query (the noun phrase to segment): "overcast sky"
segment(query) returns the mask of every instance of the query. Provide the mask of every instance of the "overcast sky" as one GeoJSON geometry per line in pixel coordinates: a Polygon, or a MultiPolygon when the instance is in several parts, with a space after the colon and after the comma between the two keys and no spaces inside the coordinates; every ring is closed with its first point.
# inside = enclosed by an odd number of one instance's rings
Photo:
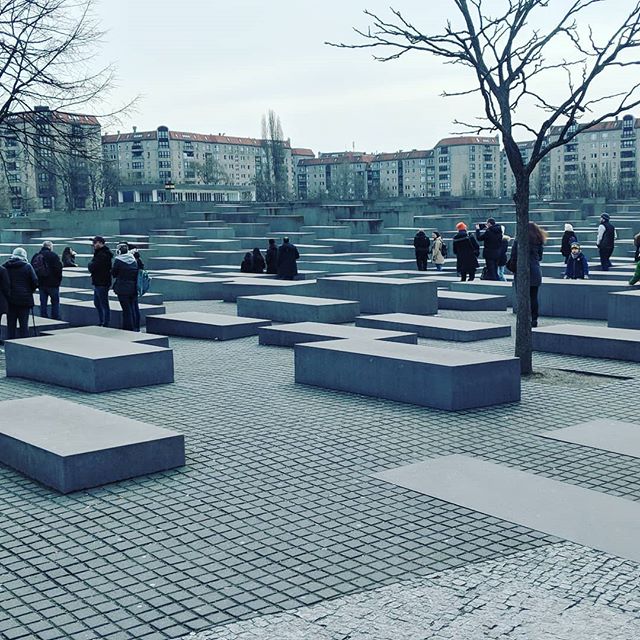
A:
{"type": "MultiPolygon", "coordinates": [[[[477,98],[449,99],[440,97],[441,91],[468,88],[471,81],[461,68],[448,66],[426,54],[414,53],[398,61],[383,63],[373,62],[371,51],[338,50],[324,45],[325,41],[357,41],[352,26],[366,27],[369,22],[362,12],[366,8],[388,16],[389,0],[324,0],[320,2],[280,0],[97,0],[96,15],[106,34],[100,49],[100,59],[116,63],[119,81],[104,107],[111,108],[140,95],[136,111],[124,117],[119,125],[107,126],[107,132],[132,129],[149,130],[163,124],[175,130],[259,137],[261,115],[271,108],[280,115],[285,136],[290,137],[293,145],[323,151],[354,149],[371,152],[433,147],[438,140],[460,129],[453,124],[454,117],[469,120],[480,113],[481,105],[477,98]]],[[[400,0],[393,4],[427,32],[438,31],[453,12],[451,0],[400,0]]],[[[620,12],[632,4],[631,0],[608,0],[591,12],[588,19],[600,37],[609,32],[620,12]]],[[[568,0],[551,0],[549,14],[568,5],[568,0]]],[[[555,90],[567,88],[563,78],[555,90]]],[[[632,70],[637,83],[639,71],[632,70]]],[[[501,5],[501,0],[490,0],[495,5],[501,5]]],[[[554,89],[553,81],[544,88],[554,89]]]]}

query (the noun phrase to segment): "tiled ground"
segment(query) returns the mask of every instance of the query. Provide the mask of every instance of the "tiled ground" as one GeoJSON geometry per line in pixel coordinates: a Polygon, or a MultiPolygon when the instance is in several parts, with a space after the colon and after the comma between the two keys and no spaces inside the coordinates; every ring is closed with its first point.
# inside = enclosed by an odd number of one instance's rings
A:
{"type": "MultiPolygon", "coordinates": [[[[542,547],[557,539],[372,479],[371,472],[449,453],[464,453],[632,499],[640,499],[640,460],[534,437],[539,430],[556,428],[600,416],[637,422],[636,379],[578,386],[536,379],[524,382],[521,404],[451,413],[293,384],[293,350],[257,346],[257,337],[221,343],[175,339],[176,384],[91,395],[24,381],[0,378],[0,400],[46,393],[185,432],[189,465],[182,469],[67,496],[58,495],[5,468],[0,469],[0,639],[147,640],[174,639],[213,626],[294,609],[487,560],[542,547]]],[[[536,365],[634,377],[640,373],[640,364],[537,354],[536,365]]],[[[511,338],[468,344],[446,343],[451,348],[512,353],[511,338]]],[[[214,302],[172,303],[168,308],[235,313],[235,305],[214,302]]],[[[503,322],[513,320],[511,313],[442,312],[446,316],[503,322]]]]}

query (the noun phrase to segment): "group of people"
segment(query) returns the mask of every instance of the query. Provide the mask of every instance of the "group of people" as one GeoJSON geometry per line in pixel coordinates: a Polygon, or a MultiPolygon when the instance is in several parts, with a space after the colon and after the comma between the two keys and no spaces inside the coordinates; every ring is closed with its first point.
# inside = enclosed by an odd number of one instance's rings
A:
{"type": "MultiPolygon", "coordinates": [[[[44,241],[41,248],[29,262],[26,250],[20,246],[14,249],[10,259],[0,266],[0,320],[5,313],[7,317],[7,338],[27,337],[29,330],[29,317],[33,312],[35,291],[39,291],[40,317],[60,320],[60,289],[64,267],[75,267],[75,253],[69,246],[63,251],[62,258],[55,252],[52,241],[44,241]]],[[[96,236],[92,239],[93,256],[88,266],[94,291],[94,305],[97,309],[99,326],[110,326],[109,292],[112,287],[122,308],[122,329],[140,332],[139,287],[139,275],[144,266],[137,250],[126,243],[118,244],[115,257],[107,246],[104,237],[96,236]]]]}
{"type": "Polygon", "coordinates": [[[433,232],[430,240],[421,228],[416,234],[413,241],[417,266],[419,271],[426,271],[430,259],[438,271],[441,271],[447,256],[447,246],[438,230],[433,232]]]}
{"type": "Polygon", "coordinates": [[[289,237],[284,237],[282,244],[278,247],[274,239],[269,239],[268,246],[264,258],[259,248],[254,248],[252,252],[246,253],[241,264],[241,272],[246,273],[264,273],[276,275],[279,279],[292,280],[298,275],[297,264],[297,260],[301,257],[295,245],[291,243],[289,237]]]}

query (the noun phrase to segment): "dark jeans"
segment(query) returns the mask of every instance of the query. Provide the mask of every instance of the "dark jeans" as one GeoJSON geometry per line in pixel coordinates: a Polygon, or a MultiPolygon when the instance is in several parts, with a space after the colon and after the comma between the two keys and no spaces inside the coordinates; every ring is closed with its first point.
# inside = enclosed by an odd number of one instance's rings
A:
{"type": "Polygon", "coordinates": [[[539,286],[530,286],[530,297],[531,315],[532,323],[535,327],[537,325],[539,309],[538,298],[538,294],[539,286]]]}
{"type": "Polygon", "coordinates": [[[15,339],[17,335],[16,327],[18,322],[20,326],[19,338],[27,338],[29,334],[29,318],[31,307],[9,305],[7,316],[7,335],[8,339],[15,339]]]}
{"type": "Polygon", "coordinates": [[[600,247],[599,250],[600,261],[602,270],[608,270],[612,265],[610,258],[613,252],[613,247],[609,248],[600,247]]]}
{"type": "Polygon", "coordinates": [[[132,331],[140,331],[140,314],[139,309],[138,298],[136,294],[128,296],[118,295],[118,300],[122,308],[122,329],[132,331]]]}
{"type": "Polygon", "coordinates": [[[40,303],[40,315],[44,318],[50,317],[56,320],[60,320],[59,289],[59,287],[39,287],[40,303]],[[51,300],[51,316],[48,316],[47,309],[47,304],[49,297],[51,300]]]}
{"type": "Polygon", "coordinates": [[[419,271],[427,271],[428,259],[429,259],[428,252],[416,252],[416,259],[417,267],[419,271]]]}
{"type": "Polygon", "coordinates": [[[99,318],[99,326],[109,326],[110,322],[109,291],[109,286],[94,286],[94,305],[98,312],[99,318]]]}
{"type": "Polygon", "coordinates": [[[473,281],[475,278],[476,269],[472,269],[464,272],[461,272],[461,281],[463,282],[467,281],[467,277],[469,281],[473,281]]]}
{"type": "Polygon", "coordinates": [[[486,269],[486,273],[485,280],[489,280],[498,281],[498,274],[497,270],[498,264],[498,259],[494,260],[485,258],[486,269]]]}

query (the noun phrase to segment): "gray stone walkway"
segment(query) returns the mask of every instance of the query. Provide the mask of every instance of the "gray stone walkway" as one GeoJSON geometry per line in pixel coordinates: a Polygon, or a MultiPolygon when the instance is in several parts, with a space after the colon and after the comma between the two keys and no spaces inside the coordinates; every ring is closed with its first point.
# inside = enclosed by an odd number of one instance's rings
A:
{"type": "MultiPolygon", "coordinates": [[[[293,350],[258,346],[256,337],[227,342],[174,339],[176,384],[91,395],[15,379],[0,378],[0,400],[45,393],[186,433],[187,463],[185,468],[62,497],[6,468],[0,468],[0,639],[171,640],[213,627],[304,608],[456,569],[475,571],[473,563],[502,560],[511,555],[534,558],[558,539],[390,485],[370,477],[374,472],[449,453],[462,453],[634,500],[640,499],[640,460],[534,436],[542,430],[555,429],[603,416],[637,423],[637,364],[540,354],[535,356],[536,366],[623,376],[631,379],[585,378],[585,383],[537,377],[524,383],[521,404],[451,413],[293,384],[293,350]]],[[[468,344],[446,343],[448,348],[512,353],[512,338],[468,344]]],[[[169,311],[196,310],[235,313],[235,304],[196,302],[168,304],[169,311]]],[[[513,322],[511,312],[441,312],[445,316],[493,322],[513,322]]]]}

